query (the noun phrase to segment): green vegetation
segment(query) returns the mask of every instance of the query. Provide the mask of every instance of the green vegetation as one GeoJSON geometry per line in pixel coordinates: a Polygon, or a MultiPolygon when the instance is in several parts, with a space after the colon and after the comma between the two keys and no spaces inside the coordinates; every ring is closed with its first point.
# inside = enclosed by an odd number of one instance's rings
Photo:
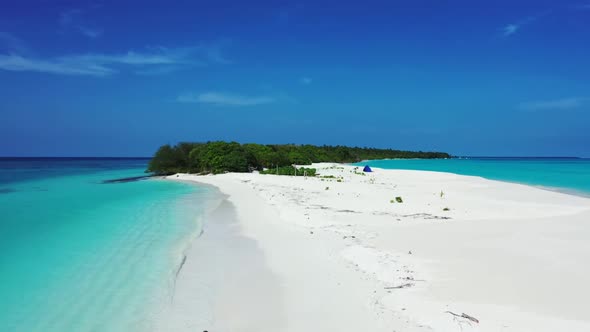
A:
{"type": "Polygon", "coordinates": [[[451,210],[447,207],[443,208],[443,211],[449,211],[451,210]]]}
{"type": "Polygon", "coordinates": [[[358,172],[359,168],[360,167],[355,167],[352,171],[351,169],[351,173],[353,173],[357,175],[366,176],[365,172],[359,171],[358,172]]]}
{"type": "Polygon", "coordinates": [[[293,145],[295,144],[279,145],[242,144],[234,142],[225,142],[217,141],[204,143],[180,143],[174,146],[166,145],[160,147],[150,162],[147,171],[161,175],[179,173],[206,173],[245,172],[282,167],[295,165],[308,165],[315,162],[327,162],[350,163],[368,159],[419,158],[429,159],[436,158],[449,158],[450,154],[437,152],[417,152],[383,149],[337,146],[293,145]]]}
{"type": "Polygon", "coordinates": [[[403,203],[402,197],[397,196],[399,197],[395,197],[395,199],[391,199],[390,202],[391,203],[396,203],[394,202],[403,203]]]}
{"type": "Polygon", "coordinates": [[[264,170],[260,171],[260,174],[271,174],[278,175],[305,176],[303,175],[310,176],[316,176],[316,168],[306,168],[300,167],[296,169],[292,166],[284,166],[282,167],[277,167],[264,170]]]}
{"type": "Polygon", "coordinates": [[[335,180],[337,181],[335,182],[344,182],[344,177],[340,176],[328,175],[317,175],[316,177],[320,178],[321,181],[325,181],[332,182],[335,180]]]}

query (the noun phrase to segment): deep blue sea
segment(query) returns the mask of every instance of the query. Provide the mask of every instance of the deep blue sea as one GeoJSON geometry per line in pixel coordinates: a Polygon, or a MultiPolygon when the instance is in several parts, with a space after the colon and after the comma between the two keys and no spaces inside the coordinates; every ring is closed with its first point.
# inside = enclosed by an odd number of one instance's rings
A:
{"type": "Polygon", "coordinates": [[[476,157],[472,158],[438,159],[377,160],[361,162],[356,165],[369,165],[373,167],[388,169],[426,170],[431,171],[447,172],[465,175],[481,176],[485,178],[538,186],[556,190],[579,194],[586,196],[590,194],[590,159],[568,158],[518,158],[476,157]]]}
{"type": "Polygon", "coordinates": [[[182,258],[182,251],[188,242],[200,232],[200,218],[205,210],[218,196],[213,188],[156,179],[122,183],[102,183],[106,180],[143,175],[148,159],[0,159],[0,331],[46,332],[89,331],[148,331],[150,319],[171,296],[175,274],[182,258]]]}

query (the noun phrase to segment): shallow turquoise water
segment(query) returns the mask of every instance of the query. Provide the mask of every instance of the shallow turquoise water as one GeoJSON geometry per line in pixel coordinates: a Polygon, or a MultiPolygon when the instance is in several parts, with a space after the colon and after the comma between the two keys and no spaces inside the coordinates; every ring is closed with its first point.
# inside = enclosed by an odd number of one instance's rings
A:
{"type": "Polygon", "coordinates": [[[470,158],[468,159],[434,159],[430,160],[422,159],[398,160],[376,160],[358,163],[359,166],[368,164],[373,167],[388,169],[403,169],[436,171],[478,176],[490,179],[521,183],[552,188],[586,195],[590,195],[590,159],[560,158],[470,158]]]}
{"type": "Polygon", "coordinates": [[[184,244],[199,231],[198,218],[216,196],[211,188],[154,179],[125,183],[101,184],[102,180],[141,175],[145,167],[145,161],[130,162],[108,161],[89,166],[87,161],[55,165],[55,161],[31,161],[29,166],[0,160],[0,331],[144,331],[149,329],[149,317],[157,312],[159,305],[169,300],[176,271],[184,244]]]}

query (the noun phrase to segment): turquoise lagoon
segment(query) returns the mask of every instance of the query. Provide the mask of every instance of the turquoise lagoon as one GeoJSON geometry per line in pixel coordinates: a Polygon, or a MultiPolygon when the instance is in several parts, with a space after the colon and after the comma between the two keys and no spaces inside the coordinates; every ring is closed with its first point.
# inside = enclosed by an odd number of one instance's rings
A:
{"type": "Polygon", "coordinates": [[[435,159],[381,160],[366,161],[356,164],[388,169],[401,169],[446,172],[465,175],[479,176],[490,179],[527,184],[586,196],[590,195],[590,159],[574,158],[510,158],[488,157],[475,157],[471,158],[435,159]]]}
{"type": "Polygon", "coordinates": [[[174,285],[174,278],[182,257],[182,251],[188,242],[200,232],[200,217],[220,196],[210,187],[156,179],[119,183],[102,183],[106,180],[144,175],[147,159],[4,159],[0,163],[0,331],[61,331],[149,331],[150,319],[171,296],[174,285]]]}

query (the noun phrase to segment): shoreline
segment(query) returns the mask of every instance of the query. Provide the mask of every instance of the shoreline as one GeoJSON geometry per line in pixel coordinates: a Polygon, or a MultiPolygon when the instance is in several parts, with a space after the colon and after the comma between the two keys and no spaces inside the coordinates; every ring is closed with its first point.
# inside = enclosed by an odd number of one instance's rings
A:
{"type": "Polygon", "coordinates": [[[438,173],[447,174],[465,177],[470,177],[477,178],[482,180],[498,182],[505,183],[530,187],[551,192],[569,195],[579,197],[586,198],[590,198],[590,192],[563,187],[554,187],[534,184],[530,183],[498,179],[489,178],[484,176],[476,175],[470,175],[450,172],[440,171],[424,170],[402,169],[387,169],[376,167],[373,168],[383,171],[392,170],[406,171],[425,172],[431,172],[438,173]]]}
{"type": "Polygon", "coordinates": [[[214,189],[212,201],[198,219],[200,224],[193,234],[180,247],[178,253],[180,260],[174,271],[174,285],[171,289],[170,302],[165,304],[155,317],[150,318],[152,331],[218,331],[249,330],[248,325],[265,326],[271,331],[277,324],[268,319],[267,314],[274,313],[274,316],[280,316],[279,305],[270,305],[280,302],[280,298],[274,296],[275,291],[257,306],[246,301],[258,293],[262,293],[260,281],[264,280],[264,287],[278,288],[278,284],[264,263],[264,255],[257,246],[256,241],[242,234],[241,227],[237,218],[234,205],[228,200],[228,196],[211,184],[183,180],[170,176],[166,179],[214,189]],[[240,278],[245,274],[260,280],[257,288],[255,284],[245,285],[240,278]],[[226,317],[222,320],[217,320],[218,316],[226,317]]]}
{"type": "MultiPolygon", "coordinates": [[[[148,304],[129,331],[144,331],[153,330],[161,320],[162,315],[174,300],[178,278],[186,264],[189,252],[194,242],[199,240],[203,232],[204,224],[209,217],[225,199],[225,195],[219,191],[217,187],[205,184],[197,184],[191,181],[174,181],[191,188],[190,193],[174,199],[174,209],[181,211],[180,215],[173,216],[173,219],[181,218],[192,226],[177,239],[167,245],[166,260],[168,268],[162,276],[161,282],[153,287],[151,296],[155,299],[148,304]]],[[[149,181],[171,182],[164,176],[152,176],[149,181]]]]}
{"type": "MultiPolygon", "coordinates": [[[[590,188],[585,190],[567,187],[537,184],[535,183],[522,182],[518,180],[514,180],[499,178],[488,177],[481,175],[456,173],[449,171],[443,171],[422,169],[402,168],[382,168],[376,165],[374,168],[385,170],[416,171],[433,172],[463,176],[468,176],[481,178],[486,180],[518,184],[555,192],[567,194],[586,198],[590,198],[590,188]]],[[[357,163],[347,164],[343,164],[349,166],[362,167],[365,165],[369,165],[371,161],[396,160],[400,161],[415,160],[444,160],[463,159],[461,158],[449,158],[427,159],[406,158],[402,159],[391,159],[369,160],[364,160],[357,163]],[[355,165],[362,163],[364,165],[355,165]]],[[[569,160],[590,160],[589,158],[573,157],[568,157],[569,160]]],[[[541,159],[564,159],[561,157],[549,157],[541,159]]],[[[473,157],[477,159],[487,160],[485,157],[473,157]]],[[[532,160],[539,159],[539,157],[531,157],[532,160]]],[[[514,157],[519,159],[524,157],[514,157]]],[[[492,159],[499,157],[490,157],[492,159]]],[[[503,160],[507,158],[499,158],[503,160]]]]}
{"type": "MultiPolygon", "coordinates": [[[[393,328],[411,331],[441,330],[450,331],[462,329],[484,331],[552,330],[549,325],[580,332],[590,327],[590,317],[579,310],[590,291],[582,282],[589,271],[573,263],[590,257],[590,247],[579,239],[590,230],[581,220],[590,216],[590,202],[588,198],[550,191],[526,185],[442,172],[375,169],[376,173],[361,177],[350,172],[355,166],[340,164],[316,164],[320,174],[342,176],[342,183],[311,178],[235,173],[211,176],[179,175],[178,179],[214,185],[235,205],[240,234],[255,241],[266,259],[265,265],[278,279],[282,293],[280,311],[287,314],[278,323],[286,331],[323,329],[389,331],[393,328]],[[569,273],[570,279],[560,292],[549,291],[542,286],[560,283],[560,273],[569,273]],[[388,200],[398,193],[404,197],[404,203],[395,205],[388,200]],[[311,290],[316,297],[313,301],[300,294],[311,290]],[[463,313],[478,319],[480,324],[459,316],[463,313]],[[446,187],[444,196],[436,198],[441,186],[446,187]],[[450,211],[443,211],[442,205],[452,206],[450,211]],[[561,307],[552,303],[562,301],[561,307]]],[[[273,331],[259,321],[254,330],[273,331]]],[[[250,306],[265,305],[254,297],[248,300],[250,306]]],[[[268,290],[261,288],[257,294],[270,295],[268,290]]],[[[217,243],[214,247],[223,247],[225,243],[217,243]]]]}

